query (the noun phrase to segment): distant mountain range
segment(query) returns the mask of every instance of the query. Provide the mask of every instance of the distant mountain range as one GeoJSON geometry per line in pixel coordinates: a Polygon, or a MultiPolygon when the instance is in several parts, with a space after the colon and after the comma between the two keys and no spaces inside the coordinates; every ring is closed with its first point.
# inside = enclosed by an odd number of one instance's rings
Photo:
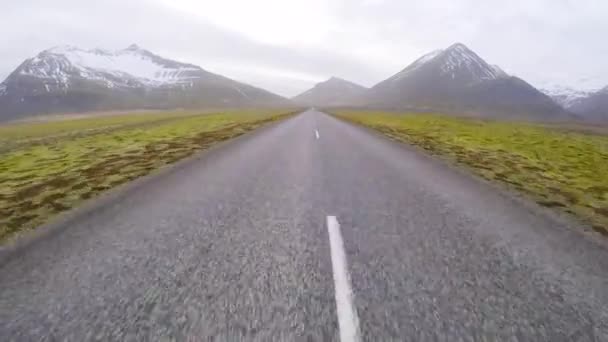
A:
{"type": "Polygon", "coordinates": [[[426,54],[393,76],[369,88],[339,78],[333,77],[289,100],[262,89],[209,72],[196,65],[178,62],[161,57],[135,45],[115,52],[98,49],[88,50],[67,46],[48,49],[22,63],[0,86],[0,119],[39,113],[70,112],[122,109],[143,109],[258,106],[281,106],[300,105],[326,107],[355,106],[384,109],[448,112],[497,117],[543,120],[583,118],[593,120],[608,120],[608,87],[598,91],[579,91],[564,87],[555,87],[541,91],[519,78],[509,75],[497,66],[489,64],[463,44],[457,43],[445,49],[426,54]]]}
{"type": "Polygon", "coordinates": [[[519,78],[509,75],[497,66],[489,64],[463,44],[457,43],[443,50],[436,50],[421,57],[398,73],[368,89],[348,81],[334,78],[318,84],[311,89],[293,98],[296,102],[320,106],[360,106],[385,109],[448,112],[468,114],[490,117],[502,117],[545,120],[560,119],[571,119],[573,115],[560,106],[550,97],[519,78]]]}
{"type": "Polygon", "coordinates": [[[58,47],[46,50],[22,63],[0,86],[0,118],[15,117],[38,113],[68,112],[117,109],[152,108],[187,108],[225,106],[266,106],[291,104],[287,99],[269,92],[207,71],[195,65],[183,63],[163,58],[137,46],[133,45],[123,50],[113,52],[99,49],[87,50],[69,46],[58,47]]]}

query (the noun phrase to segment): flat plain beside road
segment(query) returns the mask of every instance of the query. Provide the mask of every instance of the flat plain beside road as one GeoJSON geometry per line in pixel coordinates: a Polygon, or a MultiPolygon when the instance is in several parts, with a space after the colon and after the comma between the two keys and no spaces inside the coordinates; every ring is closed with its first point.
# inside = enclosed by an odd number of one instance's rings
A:
{"type": "Polygon", "coordinates": [[[590,224],[594,230],[608,236],[608,159],[608,127],[577,124],[546,124],[523,122],[492,121],[441,115],[353,111],[336,111],[338,117],[372,128],[396,140],[418,146],[431,153],[463,165],[475,173],[491,181],[496,181],[530,197],[542,206],[554,208],[573,214],[590,224]]]}
{"type": "Polygon", "coordinates": [[[157,168],[188,156],[197,151],[254,129],[266,123],[282,119],[291,113],[288,109],[266,110],[236,110],[211,113],[166,111],[104,116],[80,117],[73,119],[65,117],[52,121],[19,122],[0,126],[0,242],[20,232],[37,226],[54,216],[106,190],[149,173],[157,168]]]}
{"type": "Polygon", "coordinates": [[[414,149],[317,111],[308,111],[216,148],[115,198],[62,223],[65,229],[23,250],[0,265],[0,340],[105,340],[336,341],[342,336],[368,341],[443,341],[462,340],[511,341],[608,341],[608,251],[604,242],[577,230],[579,224],[548,213],[534,203],[524,204],[490,186],[414,149]]]}

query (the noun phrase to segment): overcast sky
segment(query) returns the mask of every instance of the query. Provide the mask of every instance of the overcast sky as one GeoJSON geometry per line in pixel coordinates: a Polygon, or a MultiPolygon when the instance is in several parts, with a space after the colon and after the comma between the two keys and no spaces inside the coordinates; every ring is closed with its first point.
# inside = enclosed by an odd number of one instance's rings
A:
{"type": "Polygon", "coordinates": [[[0,79],[4,78],[25,59],[53,46],[69,44],[85,48],[123,49],[133,42],[162,56],[196,64],[208,70],[288,96],[292,96],[331,76],[338,76],[367,86],[371,86],[397,72],[423,54],[459,42],[464,43],[489,62],[540,87],[552,84],[589,88],[608,86],[608,0],[427,0],[423,1],[391,0],[109,0],[100,1],[72,0],[3,0],[0,13],[0,79]]]}

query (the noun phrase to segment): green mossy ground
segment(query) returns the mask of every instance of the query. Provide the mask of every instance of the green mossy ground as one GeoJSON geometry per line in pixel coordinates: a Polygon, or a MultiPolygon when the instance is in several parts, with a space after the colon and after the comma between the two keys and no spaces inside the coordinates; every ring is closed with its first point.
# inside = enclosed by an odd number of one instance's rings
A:
{"type": "Polygon", "coordinates": [[[291,114],[288,110],[242,110],[210,114],[198,114],[190,112],[172,112],[111,116],[37,123],[23,123],[0,126],[0,241],[4,241],[22,231],[35,228],[56,214],[71,208],[84,200],[91,198],[106,190],[147,174],[156,169],[193,154],[214,144],[240,135],[267,123],[285,118],[291,114]]]}
{"type": "Polygon", "coordinates": [[[427,114],[405,114],[353,111],[335,111],[336,116],[377,130],[394,139],[418,146],[431,153],[464,165],[486,179],[498,181],[526,194],[543,206],[558,208],[582,218],[602,234],[608,234],[608,130],[591,127],[587,130],[579,124],[571,128],[567,125],[547,125],[518,122],[500,122],[427,114]]]}

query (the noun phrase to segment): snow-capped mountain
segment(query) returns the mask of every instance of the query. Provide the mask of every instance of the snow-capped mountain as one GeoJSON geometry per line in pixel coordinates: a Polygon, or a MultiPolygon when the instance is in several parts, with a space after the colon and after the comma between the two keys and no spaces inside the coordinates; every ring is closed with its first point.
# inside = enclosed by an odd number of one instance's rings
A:
{"type": "Polygon", "coordinates": [[[568,108],[573,112],[588,120],[597,121],[608,121],[608,86],[598,91],[592,93],[587,96],[578,99],[568,108]]]}
{"type": "Polygon", "coordinates": [[[566,109],[569,109],[573,106],[580,100],[584,98],[589,96],[598,90],[586,90],[576,89],[571,87],[565,86],[558,86],[556,85],[540,89],[542,92],[549,96],[557,103],[566,109]]]}
{"type": "Polygon", "coordinates": [[[327,107],[332,106],[346,106],[354,104],[368,89],[362,86],[346,80],[335,77],[331,77],[331,78],[323,82],[317,84],[312,88],[292,98],[295,103],[311,106],[323,106],[327,107]]]}
{"type": "Polygon", "coordinates": [[[502,78],[509,76],[497,66],[493,66],[488,64],[472,51],[462,44],[457,43],[445,50],[436,50],[421,57],[403,70],[390,78],[385,82],[390,83],[398,81],[411,75],[422,68],[426,67],[430,64],[438,64],[438,74],[444,77],[449,78],[455,81],[471,83],[502,78]]]}
{"type": "Polygon", "coordinates": [[[438,50],[423,56],[395,75],[371,88],[367,102],[372,106],[458,112],[470,112],[481,115],[519,116],[541,118],[553,118],[564,117],[568,114],[550,98],[523,80],[509,75],[497,66],[490,65],[474,52],[461,43],[457,43],[444,50],[438,50]]]}
{"type": "Polygon", "coordinates": [[[49,86],[58,86],[65,89],[70,87],[70,78],[74,75],[78,75],[83,78],[100,82],[111,88],[117,86],[133,87],[138,86],[157,86],[188,83],[197,78],[199,72],[203,70],[196,66],[164,59],[140,48],[136,45],[132,45],[126,49],[114,52],[99,49],[91,50],[85,50],[70,46],[57,47],[44,51],[32,59],[19,70],[19,74],[49,80],[49,86]]]}
{"type": "Polygon", "coordinates": [[[99,49],[87,50],[71,46],[60,46],[43,51],[36,56],[25,61],[0,85],[1,117],[34,113],[112,109],[188,107],[213,106],[236,106],[285,104],[287,100],[270,92],[211,73],[195,65],[170,60],[154,54],[134,44],[125,49],[117,51],[108,51],[99,49]]]}

